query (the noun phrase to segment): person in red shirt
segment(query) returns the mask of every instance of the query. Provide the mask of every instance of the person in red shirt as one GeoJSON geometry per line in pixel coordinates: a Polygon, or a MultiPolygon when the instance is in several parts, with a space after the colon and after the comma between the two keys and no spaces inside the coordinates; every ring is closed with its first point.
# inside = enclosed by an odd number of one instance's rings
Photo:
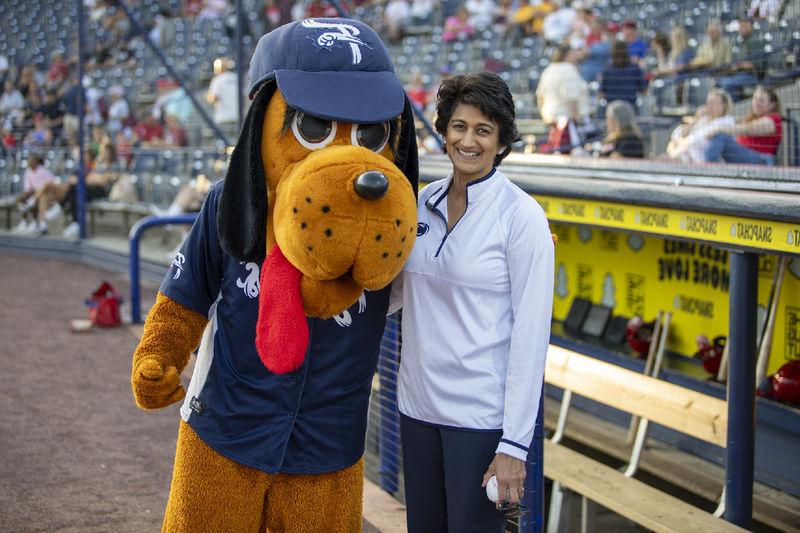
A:
{"type": "Polygon", "coordinates": [[[164,133],[163,128],[156,117],[149,113],[148,112],[135,127],[134,130],[139,144],[145,146],[158,145],[163,141],[164,133]]]}
{"type": "Polygon", "coordinates": [[[777,94],[771,89],[759,84],[755,89],[751,102],[751,107],[745,120],[732,126],[717,127],[708,134],[710,141],[705,153],[707,162],[722,161],[734,163],[773,165],[775,161],[775,155],[782,139],[782,126],[780,112],[780,104],[777,94]]]}

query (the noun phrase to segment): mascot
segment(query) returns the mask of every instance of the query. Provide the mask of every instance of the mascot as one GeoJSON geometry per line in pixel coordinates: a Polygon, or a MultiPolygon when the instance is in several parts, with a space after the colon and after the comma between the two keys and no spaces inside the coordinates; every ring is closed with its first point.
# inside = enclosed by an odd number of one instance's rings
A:
{"type": "Polygon", "coordinates": [[[144,409],[161,408],[183,399],[172,483],[163,525],[163,531],[202,531],[349,532],[361,530],[364,443],[368,402],[389,299],[389,283],[400,272],[416,237],[417,154],[412,112],[384,45],[373,30],[360,22],[344,19],[311,19],[284,25],[260,39],[251,62],[249,88],[251,104],[225,179],[214,186],[162,285],[133,358],[132,385],[137,405],[144,409]],[[180,376],[194,350],[199,349],[188,391],[181,386],[180,376]]]}

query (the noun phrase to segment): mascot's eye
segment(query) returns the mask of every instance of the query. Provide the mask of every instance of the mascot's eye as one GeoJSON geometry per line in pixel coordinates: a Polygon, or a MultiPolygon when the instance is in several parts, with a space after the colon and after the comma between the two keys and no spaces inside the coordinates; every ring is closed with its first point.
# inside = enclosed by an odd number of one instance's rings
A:
{"type": "Polygon", "coordinates": [[[389,138],[390,130],[388,123],[380,123],[378,124],[367,124],[353,125],[351,132],[351,141],[353,145],[359,145],[376,152],[381,152],[387,144],[389,138]]]}
{"type": "Polygon", "coordinates": [[[336,135],[337,123],[298,112],[292,124],[292,131],[299,143],[310,150],[319,149],[329,144],[336,135]]]}

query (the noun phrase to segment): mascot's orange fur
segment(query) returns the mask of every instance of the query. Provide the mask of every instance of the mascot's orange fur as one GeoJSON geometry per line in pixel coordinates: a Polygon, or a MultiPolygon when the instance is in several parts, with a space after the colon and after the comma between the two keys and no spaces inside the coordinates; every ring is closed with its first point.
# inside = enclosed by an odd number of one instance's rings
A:
{"type": "Polygon", "coordinates": [[[136,404],[154,410],[184,399],[171,490],[163,527],[164,531],[360,531],[363,478],[363,454],[367,404],[388,302],[388,285],[401,269],[416,237],[417,158],[412,114],[379,37],[368,26],[346,19],[316,19],[291,23],[261,38],[250,66],[251,106],[225,180],[214,187],[162,286],[133,357],[132,383],[136,404]],[[200,346],[188,394],[179,380],[192,352],[200,346]]]}

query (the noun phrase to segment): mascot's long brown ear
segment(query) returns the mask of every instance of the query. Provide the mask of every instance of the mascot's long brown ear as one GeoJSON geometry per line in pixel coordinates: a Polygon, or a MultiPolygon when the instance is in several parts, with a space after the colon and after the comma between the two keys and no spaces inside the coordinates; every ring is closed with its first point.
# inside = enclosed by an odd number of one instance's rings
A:
{"type": "Polygon", "coordinates": [[[266,254],[266,238],[267,192],[261,152],[263,121],[268,104],[275,89],[275,82],[267,82],[256,94],[248,112],[238,141],[231,156],[217,213],[217,222],[220,244],[227,253],[240,260],[256,262],[260,265],[266,254]]]}
{"type": "Polygon", "coordinates": [[[397,154],[397,165],[406,176],[411,183],[415,196],[417,196],[418,190],[419,166],[414,116],[412,106],[407,96],[401,118],[401,128],[397,154]]]}

